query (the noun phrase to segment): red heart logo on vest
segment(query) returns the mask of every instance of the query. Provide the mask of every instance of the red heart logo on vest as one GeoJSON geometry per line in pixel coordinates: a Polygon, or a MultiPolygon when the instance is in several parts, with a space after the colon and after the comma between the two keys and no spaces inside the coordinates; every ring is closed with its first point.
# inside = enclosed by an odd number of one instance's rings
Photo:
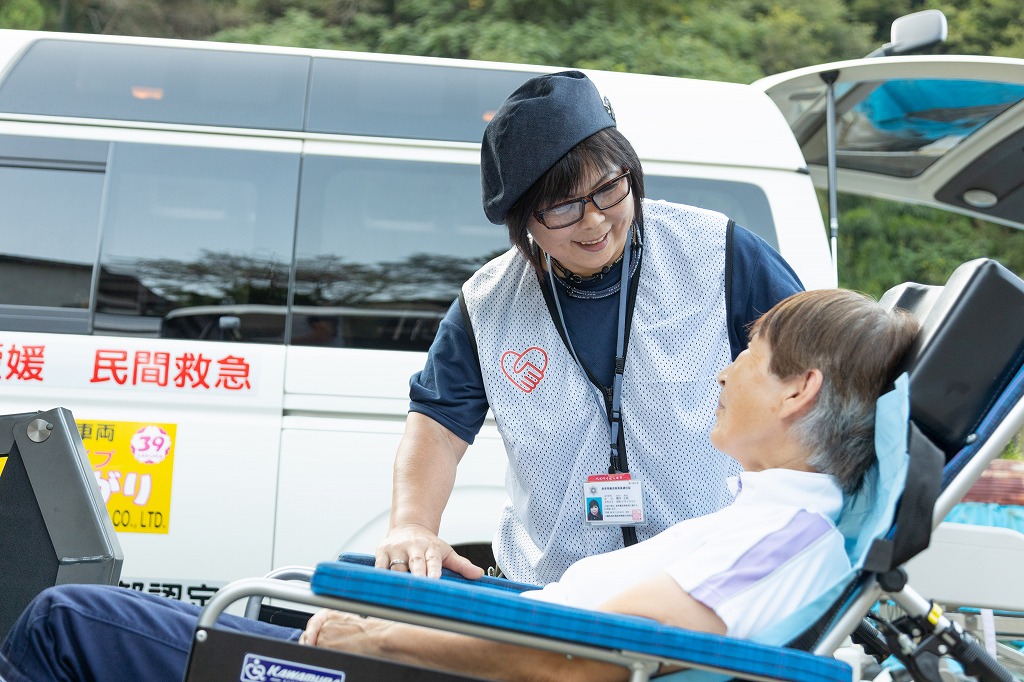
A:
{"type": "Polygon", "coordinates": [[[513,351],[506,351],[501,357],[501,367],[507,378],[518,388],[527,393],[532,392],[543,378],[548,359],[546,352],[538,347],[531,347],[520,353],[513,351]]]}

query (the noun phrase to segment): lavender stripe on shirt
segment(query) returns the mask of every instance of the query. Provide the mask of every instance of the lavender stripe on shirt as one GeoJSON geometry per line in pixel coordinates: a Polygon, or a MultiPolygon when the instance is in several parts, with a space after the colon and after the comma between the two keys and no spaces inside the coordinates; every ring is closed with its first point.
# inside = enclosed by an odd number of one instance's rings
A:
{"type": "Polygon", "coordinates": [[[801,510],[783,528],[764,537],[740,556],[730,568],[712,576],[690,591],[691,596],[714,610],[723,602],[764,578],[831,531],[832,525],[820,515],[801,510]]]}

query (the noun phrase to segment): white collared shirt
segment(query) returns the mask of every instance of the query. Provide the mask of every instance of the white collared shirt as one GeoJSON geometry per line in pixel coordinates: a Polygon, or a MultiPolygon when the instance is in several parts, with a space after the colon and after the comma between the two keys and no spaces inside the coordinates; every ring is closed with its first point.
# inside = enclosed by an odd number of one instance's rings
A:
{"type": "Polygon", "coordinates": [[[842,491],[830,475],[782,469],[771,469],[759,472],[744,472],[729,483],[737,493],[734,503],[714,513],[681,522],[639,545],[580,560],[567,570],[561,580],[524,596],[594,610],[613,596],[659,573],[668,573],[682,589],[713,610],[724,621],[730,636],[749,637],[814,600],[850,569],[843,538],[835,526],[843,501],[842,491]]]}

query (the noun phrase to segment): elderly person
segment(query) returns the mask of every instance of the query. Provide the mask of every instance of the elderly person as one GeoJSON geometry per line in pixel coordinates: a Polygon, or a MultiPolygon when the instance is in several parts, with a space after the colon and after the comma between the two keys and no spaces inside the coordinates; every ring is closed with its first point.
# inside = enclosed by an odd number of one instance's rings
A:
{"type": "MultiPolygon", "coordinates": [[[[836,522],[845,492],[855,492],[873,459],[874,402],[892,381],[896,367],[919,329],[915,319],[902,311],[888,311],[862,295],[842,290],[818,290],[794,295],[778,304],[752,326],[749,348],[717,375],[720,392],[710,442],[741,465],[732,503],[714,514],[678,523],[649,541],[575,562],[558,581],[522,596],[584,608],[636,615],[684,628],[747,638],[813,601],[850,568],[836,522]]],[[[177,602],[118,588],[66,586],[47,590],[28,607],[1,651],[31,681],[104,679],[112,671],[124,679],[181,680],[196,611],[177,602]]],[[[612,680],[628,678],[624,668],[494,642],[325,610],[313,615],[304,632],[225,617],[224,626],[342,650],[498,680],[612,680]]]]}
{"type": "Polygon", "coordinates": [[[570,71],[533,77],[508,97],[487,126],[480,150],[484,212],[493,223],[506,225],[513,248],[475,272],[441,324],[423,370],[412,377],[410,412],[395,461],[392,511],[388,536],[376,550],[377,565],[421,575],[439,576],[442,566],[475,578],[481,571],[436,536],[461,460],[491,409],[508,455],[508,497],[492,546],[498,567],[510,579],[537,584],[555,582],[572,562],[652,537],[678,521],[711,513],[730,501],[725,479],[739,471],[735,462],[714,450],[706,439],[717,409],[714,376],[747,346],[747,325],[778,301],[803,288],[796,275],[772,247],[719,212],[644,198],[644,173],[633,147],[617,128],[611,106],[582,72],[570,71]],[[601,476],[627,472],[632,505],[618,513],[606,507],[590,519],[587,498],[601,497],[601,476]]]}

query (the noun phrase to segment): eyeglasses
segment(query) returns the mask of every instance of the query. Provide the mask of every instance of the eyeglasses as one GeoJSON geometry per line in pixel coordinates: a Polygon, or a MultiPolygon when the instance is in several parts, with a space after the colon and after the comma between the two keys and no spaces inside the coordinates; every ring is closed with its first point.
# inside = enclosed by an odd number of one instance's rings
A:
{"type": "Polygon", "coordinates": [[[534,218],[548,229],[560,229],[568,227],[582,220],[584,216],[586,203],[591,202],[600,210],[610,209],[624,200],[630,194],[629,169],[588,195],[565,202],[544,210],[534,212],[534,218]]]}

